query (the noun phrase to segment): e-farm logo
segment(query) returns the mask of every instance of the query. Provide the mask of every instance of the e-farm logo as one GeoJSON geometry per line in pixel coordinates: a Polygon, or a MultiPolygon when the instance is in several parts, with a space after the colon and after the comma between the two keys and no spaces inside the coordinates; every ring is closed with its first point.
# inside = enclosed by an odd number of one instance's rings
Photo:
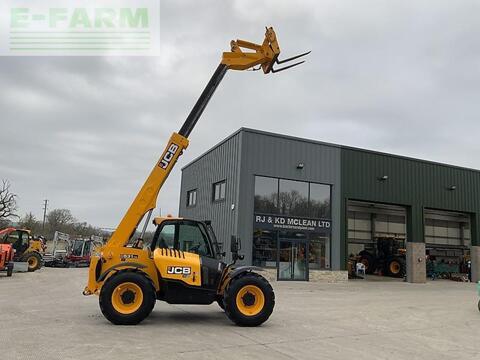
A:
{"type": "Polygon", "coordinates": [[[27,55],[132,55],[158,55],[159,45],[159,0],[110,0],[104,1],[82,0],[50,0],[42,1],[10,0],[2,1],[0,7],[0,20],[1,24],[0,55],[12,55],[16,56],[27,55]]]}

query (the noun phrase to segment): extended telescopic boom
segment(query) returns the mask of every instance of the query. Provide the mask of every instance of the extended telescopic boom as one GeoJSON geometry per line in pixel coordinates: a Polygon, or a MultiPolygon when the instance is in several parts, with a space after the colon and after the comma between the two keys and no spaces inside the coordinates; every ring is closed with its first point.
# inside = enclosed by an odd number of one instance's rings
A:
{"type": "Polygon", "coordinates": [[[134,234],[138,225],[146,213],[149,212],[142,234],[143,235],[152,210],[156,207],[157,196],[161,188],[172,169],[178,158],[188,146],[188,138],[216,89],[222,80],[227,70],[258,70],[262,69],[265,74],[278,72],[301,64],[305,61],[297,62],[279,69],[274,69],[274,64],[282,64],[299,58],[309,54],[308,52],[283,60],[278,60],[280,50],[274,30],[270,27],[266,29],[265,38],[261,45],[242,40],[231,41],[231,51],[223,53],[222,60],[188,116],[186,120],[178,133],[173,133],[160,159],[153,169],[107,244],[106,247],[124,246],[134,234]],[[243,49],[254,50],[245,52],[243,49]]]}

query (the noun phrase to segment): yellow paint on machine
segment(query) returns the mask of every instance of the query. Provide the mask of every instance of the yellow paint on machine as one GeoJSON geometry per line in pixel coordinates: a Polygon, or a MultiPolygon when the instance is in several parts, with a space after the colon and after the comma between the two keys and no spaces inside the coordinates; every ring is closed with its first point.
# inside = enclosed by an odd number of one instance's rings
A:
{"type": "Polygon", "coordinates": [[[197,254],[185,252],[172,249],[159,248],[154,251],[154,262],[163,279],[177,280],[182,281],[191,286],[201,286],[200,256],[197,254]]]}
{"type": "Polygon", "coordinates": [[[107,279],[118,271],[126,269],[138,269],[145,273],[152,281],[156,292],[160,289],[156,268],[149,249],[141,249],[126,247],[105,247],[100,248],[100,254],[92,255],[89,270],[89,281],[85,291],[89,294],[99,294],[102,286],[107,279]],[[101,282],[97,280],[96,268],[99,261],[102,261],[101,274],[108,272],[108,274],[101,282]],[[116,271],[108,271],[112,269],[116,271]]]}

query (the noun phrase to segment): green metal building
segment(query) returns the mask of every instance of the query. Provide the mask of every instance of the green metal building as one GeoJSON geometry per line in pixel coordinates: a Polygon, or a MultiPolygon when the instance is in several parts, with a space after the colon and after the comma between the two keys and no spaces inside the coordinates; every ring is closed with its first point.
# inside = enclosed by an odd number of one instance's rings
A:
{"type": "Polygon", "coordinates": [[[348,267],[362,260],[362,254],[369,253],[376,264],[369,269],[382,276],[389,272],[386,262],[393,256],[401,257],[409,282],[425,282],[427,276],[439,269],[438,274],[467,273],[471,258],[473,281],[479,278],[479,252],[478,248],[480,203],[480,171],[361,149],[242,128],[193,161],[182,169],[182,180],[179,215],[199,219],[210,219],[224,245],[228,246],[232,234],[242,239],[245,262],[269,269],[280,280],[311,280],[345,273],[348,267]]]}

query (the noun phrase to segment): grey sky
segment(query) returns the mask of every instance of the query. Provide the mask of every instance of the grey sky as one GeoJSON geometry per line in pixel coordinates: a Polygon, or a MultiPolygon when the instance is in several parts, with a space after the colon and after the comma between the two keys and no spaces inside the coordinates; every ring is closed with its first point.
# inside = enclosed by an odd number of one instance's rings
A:
{"type": "Polygon", "coordinates": [[[284,57],[312,49],[307,64],[287,72],[266,76],[258,72],[229,72],[190,138],[190,145],[160,193],[158,205],[165,212],[177,214],[181,167],[242,126],[417,157],[480,169],[479,120],[480,51],[478,46],[480,1],[345,1],[161,0],[161,55],[157,57],[0,57],[0,177],[9,179],[19,196],[20,214],[31,211],[40,218],[43,198],[49,198],[51,208],[69,208],[78,219],[101,227],[115,227],[163,149],[170,134],[177,131],[219,62],[221,51],[228,50],[230,39],[237,38],[258,42],[262,40],[265,25],[275,26],[284,57]]]}

